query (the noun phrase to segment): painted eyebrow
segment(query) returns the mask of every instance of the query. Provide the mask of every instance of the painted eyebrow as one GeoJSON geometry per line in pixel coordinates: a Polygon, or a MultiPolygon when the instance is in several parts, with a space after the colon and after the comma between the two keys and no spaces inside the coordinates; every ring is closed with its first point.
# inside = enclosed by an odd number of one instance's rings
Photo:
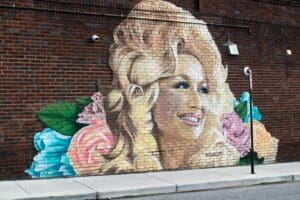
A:
{"type": "Polygon", "coordinates": [[[190,79],[187,75],[183,74],[178,74],[180,75],[176,75],[175,78],[179,78],[177,77],[184,79],[185,80],[189,80],[190,79]]]}
{"type": "Polygon", "coordinates": [[[174,76],[169,76],[161,78],[164,79],[168,79],[172,81],[185,81],[183,82],[188,81],[189,81],[189,77],[187,75],[183,74],[181,74],[174,76]]]}
{"type": "MultiPolygon", "coordinates": [[[[178,77],[183,79],[187,81],[190,80],[190,77],[184,74],[180,74],[176,76],[175,76],[174,80],[175,79],[178,77]]],[[[203,79],[205,80],[201,80],[203,81],[199,82],[199,86],[202,86],[205,82],[207,85],[207,80],[203,79]]]]}

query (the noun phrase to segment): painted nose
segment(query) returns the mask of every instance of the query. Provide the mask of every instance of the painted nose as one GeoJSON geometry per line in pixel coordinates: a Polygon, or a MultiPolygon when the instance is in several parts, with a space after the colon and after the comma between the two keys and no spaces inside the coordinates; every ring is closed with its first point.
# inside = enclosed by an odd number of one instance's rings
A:
{"type": "Polygon", "coordinates": [[[191,91],[190,98],[189,106],[190,108],[201,109],[201,98],[198,92],[196,91],[191,91]]]}

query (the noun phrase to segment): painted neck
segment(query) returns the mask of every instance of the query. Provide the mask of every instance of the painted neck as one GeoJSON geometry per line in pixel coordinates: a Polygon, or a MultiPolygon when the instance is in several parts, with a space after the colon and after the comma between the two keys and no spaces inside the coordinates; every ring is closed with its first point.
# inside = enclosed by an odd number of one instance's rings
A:
{"type": "Polygon", "coordinates": [[[167,136],[164,134],[160,134],[159,143],[159,144],[161,155],[160,160],[161,158],[161,163],[164,169],[174,169],[183,168],[187,167],[187,162],[188,160],[191,156],[195,145],[195,141],[189,140],[185,139],[187,138],[175,137],[173,133],[173,135],[167,136]]]}

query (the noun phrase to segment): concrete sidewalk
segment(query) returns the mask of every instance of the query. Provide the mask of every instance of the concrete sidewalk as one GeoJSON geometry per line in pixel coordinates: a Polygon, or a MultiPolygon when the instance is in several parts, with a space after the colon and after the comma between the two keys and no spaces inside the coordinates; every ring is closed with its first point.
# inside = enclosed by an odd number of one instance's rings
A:
{"type": "Polygon", "coordinates": [[[107,199],[123,197],[128,197],[148,195],[182,192],[210,190],[233,187],[244,187],[253,185],[266,184],[285,182],[300,181],[300,162],[292,162],[290,163],[285,163],[266,165],[259,165],[255,167],[256,174],[251,175],[249,166],[243,166],[205,169],[170,171],[132,174],[99,176],[68,178],[29,180],[0,181],[0,199],[6,200],[13,199],[80,199],[107,199]]]}

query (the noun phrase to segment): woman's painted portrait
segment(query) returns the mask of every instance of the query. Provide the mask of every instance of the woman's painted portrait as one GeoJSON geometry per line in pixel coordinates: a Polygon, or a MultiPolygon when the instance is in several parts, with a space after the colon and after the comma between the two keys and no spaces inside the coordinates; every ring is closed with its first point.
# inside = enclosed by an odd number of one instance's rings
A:
{"type": "MultiPolygon", "coordinates": [[[[100,90],[90,97],[77,99],[77,105],[66,102],[59,102],[48,105],[37,113],[38,118],[49,127],[34,136],[34,143],[38,153],[30,169],[25,171],[33,177],[39,177],[94,175],[99,174],[176,169],[227,166],[247,164],[250,157],[250,147],[251,141],[249,123],[250,108],[249,95],[246,91],[240,98],[235,98],[227,82],[228,69],[222,63],[221,55],[204,21],[197,19],[188,12],[166,1],[144,0],[137,4],[128,15],[115,29],[113,35],[114,41],[110,48],[109,65],[113,72],[113,80],[110,91],[105,94],[100,90]],[[53,112],[60,112],[65,111],[58,114],[68,118],[72,118],[72,123],[64,121],[59,118],[53,119],[53,112]]],[[[260,121],[262,116],[255,105],[253,111],[254,121],[254,142],[256,163],[274,162],[276,158],[278,140],[271,135],[260,121]]]]}

